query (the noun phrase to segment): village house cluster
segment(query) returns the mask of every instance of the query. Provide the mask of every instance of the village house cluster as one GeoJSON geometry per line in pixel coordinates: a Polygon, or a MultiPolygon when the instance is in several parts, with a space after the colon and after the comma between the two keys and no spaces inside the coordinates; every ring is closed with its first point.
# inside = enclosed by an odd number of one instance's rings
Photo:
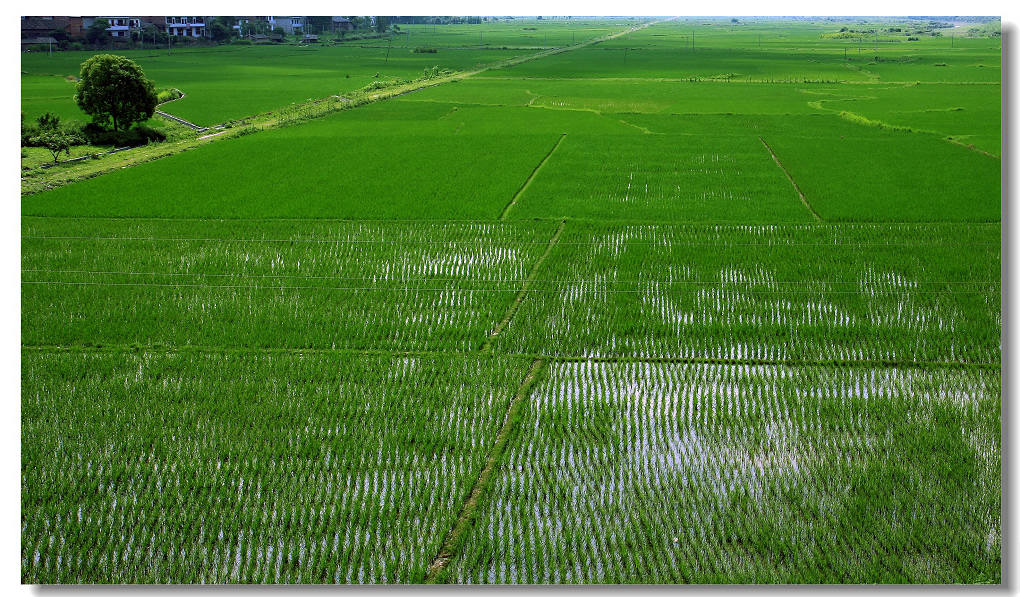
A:
{"type": "MultiPolygon", "coordinates": [[[[35,45],[55,44],[64,40],[86,40],[88,30],[101,20],[106,23],[105,33],[114,41],[121,39],[126,41],[153,32],[177,38],[201,39],[211,37],[209,24],[223,17],[207,16],[22,16],[21,21],[21,41],[23,50],[35,45]]],[[[229,17],[228,21],[235,34],[250,37],[271,38],[274,31],[289,36],[293,35],[314,37],[314,33],[324,33],[322,25],[313,32],[309,26],[309,16],[238,16],[229,17]],[[244,27],[250,23],[263,23],[264,33],[256,33],[253,28],[244,27]]],[[[334,33],[353,30],[355,25],[348,17],[332,16],[327,30],[334,33]]]]}

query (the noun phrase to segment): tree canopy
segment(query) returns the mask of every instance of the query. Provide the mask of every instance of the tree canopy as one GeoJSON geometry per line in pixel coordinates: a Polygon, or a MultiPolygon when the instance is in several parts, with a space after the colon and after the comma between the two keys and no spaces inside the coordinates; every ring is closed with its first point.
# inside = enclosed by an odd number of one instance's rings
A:
{"type": "Polygon", "coordinates": [[[105,41],[108,36],[107,30],[110,24],[104,19],[97,19],[85,30],[85,38],[91,43],[98,43],[102,41],[105,41]]]}
{"type": "Polygon", "coordinates": [[[101,126],[112,125],[113,131],[126,130],[134,123],[144,121],[152,117],[158,102],[156,90],[152,82],[146,78],[142,69],[133,61],[122,56],[107,54],[100,54],[90,58],[82,63],[80,78],[74,100],[82,110],[92,116],[93,122],[101,126]]]}

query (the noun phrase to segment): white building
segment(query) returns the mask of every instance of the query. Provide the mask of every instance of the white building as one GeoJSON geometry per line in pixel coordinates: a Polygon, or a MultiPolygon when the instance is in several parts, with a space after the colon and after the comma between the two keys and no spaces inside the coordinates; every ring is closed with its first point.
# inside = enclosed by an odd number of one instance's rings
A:
{"type": "Polygon", "coordinates": [[[206,17],[200,16],[165,16],[166,31],[169,35],[178,36],[193,37],[197,38],[206,36],[206,17]]]}
{"type": "Polygon", "coordinates": [[[268,16],[267,19],[272,28],[281,27],[287,35],[302,34],[304,30],[305,16],[268,16]]]}
{"type": "Polygon", "coordinates": [[[137,17],[116,17],[102,16],[95,19],[104,19],[109,25],[107,31],[111,36],[116,38],[123,37],[130,37],[130,31],[140,29],[141,27],[141,19],[137,17]]]}

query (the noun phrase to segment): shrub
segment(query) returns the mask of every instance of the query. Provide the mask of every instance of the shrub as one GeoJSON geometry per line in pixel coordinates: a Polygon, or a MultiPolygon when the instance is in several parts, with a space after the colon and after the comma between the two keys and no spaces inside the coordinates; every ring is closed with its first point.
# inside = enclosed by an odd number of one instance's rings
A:
{"type": "Polygon", "coordinates": [[[54,127],[47,128],[41,128],[39,133],[33,139],[33,143],[37,146],[44,147],[51,152],[55,165],[59,160],[59,155],[63,153],[70,156],[70,147],[83,144],[84,140],[76,133],[70,130],[64,130],[54,127]]]}
{"type": "Polygon", "coordinates": [[[176,88],[161,89],[157,94],[157,99],[159,104],[178,99],[184,96],[184,93],[180,90],[176,88]]]}
{"type": "Polygon", "coordinates": [[[38,132],[38,128],[30,125],[27,126],[23,124],[21,131],[21,146],[26,147],[34,146],[32,140],[38,132]]]}
{"type": "Polygon", "coordinates": [[[358,91],[365,92],[373,91],[404,84],[411,83],[408,80],[400,78],[392,80],[385,80],[375,81],[359,89],[358,91]]]}
{"type": "Polygon", "coordinates": [[[435,48],[416,47],[413,51],[413,53],[437,53],[437,49],[435,48]]]}
{"type": "Polygon", "coordinates": [[[82,133],[91,145],[120,147],[125,146],[134,146],[146,144],[152,142],[163,142],[167,136],[161,131],[145,125],[138,125],[125,131],[111,131],[90,122],[82,128],[82,133]]]}
{"type": "Polygon", "coordinates": [[[38,129],[42,130],[59,128],[60,122],[60,117],[49,112],[46,113],[38,117],[37,120],[38,129]]]}

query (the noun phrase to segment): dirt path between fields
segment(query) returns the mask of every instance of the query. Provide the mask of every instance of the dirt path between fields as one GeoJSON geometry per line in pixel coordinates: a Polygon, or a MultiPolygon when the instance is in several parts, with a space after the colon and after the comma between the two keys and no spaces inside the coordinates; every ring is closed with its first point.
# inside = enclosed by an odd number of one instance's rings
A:
{"type": "MultiPolygon", "coordinates": [[[[55,174],[37,175],[22,175],[21,192],[22,197],[87,179],[180,153],[211,142],[218,142],[251,132],[259,132],[285,126],[300,120],[308,120],[332,114],[340,110],[350,109],[454,81],[462,80],[486,71],[511,67],[526,62],[608,41],[665,21],[652,21],[631,27],[617,33],[588,40],[572,45],[535,53],[491,64],[472,70],[384,89],[365,97],[353,99],[334,95],[299,104],[285,106],[263,114],[254,115],[238,120],[247,126],[224,129],[225,135],[209,135],[174,142],[137,146],[117,161],[90,163],[90,168],[62,170],[55,174]]],[[[203,127],[158,110],[159,115],[198,131],[223,128],[222,125],[203,127]]]]}
{"type": "Polygon", "coordinates": [[[549,151],[531,173],[519,189],[513,196],[510,202],[505,206],[498,219],[501,221],[505,221],[509,212],[516,204],[541,169],[556,151],[567,135],[567,133],[563,133],[549,151]]]}
{"type": "Polygon", "coordinates": [[[566,220],[563,220],[549,241],[545,250],[532,267],[531,271],[523,283],[521,288],[500,322],[495,326],[481,346],[480,353],[490,353],[495,340],[509,324],[527,295],[529,288],[537,277],[540,269],[557,244],[566,224],[566,220]]]}
{"type": "Polygon", "coordinates": [[[802,203],[809,211],[817,222],[822,222],[823,220],[810,204],[801,190],[799,186],[781,162],[769,144],[765,141],[763,137],[759,137],[761,142],[769,152],[772,158],[786,176],[798,194],[802,203]]]}
{"type": "Polygon", "coordinates": [[[467,537],[467,533],[475,520],[483,493],[487,490],[493,481],[494,474],[507,445],[510,434],[515,423],[520,417],[525,400],[548,362],[540,358],[534,360],[528,373],[508,406],[502,425],[490,450],[482,470],[479,474],[454,524],[444,538],[439,552],[430,565],[426,579],[427,583],[443,582],[446,570],[460,545],[467,537]]]}

